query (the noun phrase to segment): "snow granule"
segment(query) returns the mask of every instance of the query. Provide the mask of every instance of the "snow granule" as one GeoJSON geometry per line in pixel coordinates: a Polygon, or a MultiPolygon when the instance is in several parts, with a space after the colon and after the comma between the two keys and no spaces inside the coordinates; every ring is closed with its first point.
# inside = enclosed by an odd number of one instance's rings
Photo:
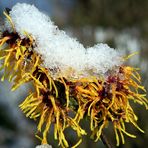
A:
{"type": "MultiPolygon", "coordinates": [[[[14,6],[10,12],[10,16],[14,24],[16,31],[22,39],[26,37],[26,32],[34,38],[36,46],[35,47],[35,51],[39,53],[44,61],[43,65],[48,68],[54,73],[51,74],[56,74],[60,72],[61,76],[65,76],[69,75],[71,77],[81,77],[79,76],[86,77],[92,75],[105,74],[107,71],[112,69],[117,66],[121,65],[121,58],[118,52],[111,48],[105,44],[98,44],[93,47],[86,48],[75,39],[70,37],[63,31],[59,30],[57,26],[51,21],[49,17],[41,12],[33,5],[23,3],[19,3],[14,6]]],[[[11,32],[13,31],[10,24],[6,19],[5,24],[5,28],[11,32]]]]}
{"type": "Polygon", "coordinates": [[[47,144],[42,144],[44,145],[39,145],[35,147],[37,148],[52,148],[52,146],[47,144]]]}

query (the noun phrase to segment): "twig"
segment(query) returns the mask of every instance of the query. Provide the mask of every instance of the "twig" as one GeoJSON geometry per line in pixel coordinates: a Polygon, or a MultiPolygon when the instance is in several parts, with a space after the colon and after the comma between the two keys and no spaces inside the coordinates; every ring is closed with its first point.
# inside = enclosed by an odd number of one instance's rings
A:
{"type": "Polygon", "coordinates": [[[108,140],[104,133],[105,132],[102,132],[101,137],[101,139],[103,143],[106,147],[107,148],[114,148],[114,147],[108,140]]]}

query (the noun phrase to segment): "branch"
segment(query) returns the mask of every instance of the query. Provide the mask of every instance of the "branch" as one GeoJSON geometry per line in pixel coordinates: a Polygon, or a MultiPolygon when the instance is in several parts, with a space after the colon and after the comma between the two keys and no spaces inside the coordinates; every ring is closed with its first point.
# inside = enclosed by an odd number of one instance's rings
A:
{"type": "Polygon", "coordinates": [[[108,140],[104,133],[105,132],[102,132],[101,137],[101,139],[103,143],[106,147],[107,148],[114,148],[114,147],[108,140]]]}

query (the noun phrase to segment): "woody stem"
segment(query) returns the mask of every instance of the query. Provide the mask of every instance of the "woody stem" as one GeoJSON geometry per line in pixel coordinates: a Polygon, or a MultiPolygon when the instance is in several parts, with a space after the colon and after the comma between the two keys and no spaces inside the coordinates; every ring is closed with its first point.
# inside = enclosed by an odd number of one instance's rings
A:
{"type": "Polygon", "coordinates": [[[105,134],[103,133],[105,132],[102,132],[101,137],[101,139],[103,143],[106,147],[107,148],[115,148],[113,146],[108,140],[105,134]]]}

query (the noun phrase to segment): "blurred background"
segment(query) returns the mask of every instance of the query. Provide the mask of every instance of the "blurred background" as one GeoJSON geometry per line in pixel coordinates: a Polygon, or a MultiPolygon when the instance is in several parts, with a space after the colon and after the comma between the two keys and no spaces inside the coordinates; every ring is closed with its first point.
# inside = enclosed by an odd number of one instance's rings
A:
{"type": "MultiPolygon", "coordinates": [[[[129,64],[136,67],[140,67],[143,82],[142,82],[148,92],[148,0],[0,0],[0,21],[4,20],[3,19],[3,14],[2,13],[6,7],[10,8],[18,2],[24,2],[28,3],[33,4],[42,11],[51,17],[51,18],[60,29],[64,30],[71,36],[76,38],[87,47],[93,45],[97,43],[107,43],[111,47],[115,48],[123,53],[123,55],[127,55],[136,51],[140,53],[128,61],[128,65],[129,64]]],[[[0,83],[0,148],[33,148],[40,143],[35,137],[34,134],[36,130],[36,126],[35,122],[31,120],[26,118],[24,114],[23,115],[18,106],[20,102],[24,99],[27,93],[31,87],[29,84],[20,88],[15,92],[10,92],[11,85],[6,81],[0,83]]],[[[137,139],[133,139],[126,137],[126,143],[118,148],[148,148],[148,115],[143,106],[133,104],[135,112],[139,117],[138,123],[141,128],[145,130],[145,134],[141,133],[131,126],[127,125],[127,127],[131,133],[135,133],[137,135],[137,139]]],[[[89,139],[89,135],[85,136],[83,141],[79,148],[85,148],[94,147],[105,148],[101,141],[96,143],[89,139]]],[[[110,128],[105,131],[109,140],[115,145],[115,136],[110,128]]],[[[75,135],[69,131],[67,132],[68,141],[72,144],[76,141],[75,135]]],[[[53,139],[52,132],[54,131],[50,130],[49,139],[51,145],[55,148],[57,147],[57,142],[53,139]]],[[[83,121],[86,130],[89,127],[87,121],[83,121]]]]}

